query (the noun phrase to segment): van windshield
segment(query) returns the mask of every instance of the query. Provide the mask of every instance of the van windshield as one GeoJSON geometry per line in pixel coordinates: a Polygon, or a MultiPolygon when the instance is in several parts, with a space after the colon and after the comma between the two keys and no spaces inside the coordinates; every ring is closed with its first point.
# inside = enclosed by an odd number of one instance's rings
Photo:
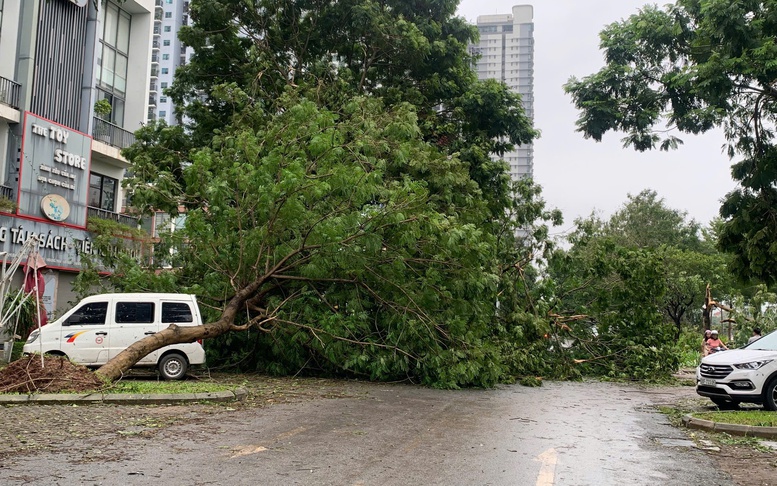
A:
{"type": "Polygon", "coordinates": [[[83,305],[67,319],[67,324],[105,324],[107,312],[107,302],[96,302],[83,305]]]}

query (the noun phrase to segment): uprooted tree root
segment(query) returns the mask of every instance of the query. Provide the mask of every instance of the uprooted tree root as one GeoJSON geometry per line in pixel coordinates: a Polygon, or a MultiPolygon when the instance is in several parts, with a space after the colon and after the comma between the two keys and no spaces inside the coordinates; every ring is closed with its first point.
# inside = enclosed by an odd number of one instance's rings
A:
{"type": "Polygon", "coordinates": [[[72,363],[67,358],[54,356],[44,356],[42,365],[40,355],[30,355],[13,362],[0,371],[0,393],[55,393],[65,391],[78,392],[95,391],[105,386],[102,380],[86,367],[72,363]]]}

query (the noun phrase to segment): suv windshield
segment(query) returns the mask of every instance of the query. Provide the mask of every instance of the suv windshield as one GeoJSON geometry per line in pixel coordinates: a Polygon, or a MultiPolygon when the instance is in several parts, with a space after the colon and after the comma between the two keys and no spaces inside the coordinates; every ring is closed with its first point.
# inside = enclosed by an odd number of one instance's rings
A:
{"type": "Polygon", "coordinates": [[[757,340],[750,344],[745,346],[744,349],[755,350],[762,350],[777,351],[777,330],[757,340]]]}

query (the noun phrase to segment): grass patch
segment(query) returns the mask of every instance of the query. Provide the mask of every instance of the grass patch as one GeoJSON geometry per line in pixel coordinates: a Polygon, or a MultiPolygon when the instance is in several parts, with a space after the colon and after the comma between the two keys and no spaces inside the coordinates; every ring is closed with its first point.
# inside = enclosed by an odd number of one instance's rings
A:
{"type": "Polygon", "coordinates": [[[213,381],[201,380],[170,381],[152,380],[143,380],[131,379],[129,380],[124,380],[114,383],[107,389],[103,390],[104,393],[117,394],[168,394],[191,393],[202,393],[234,390],[235,385],[228,383],[218,383],[213,381]]]}
{"type": "Polygon", "coordinates": [[[722,423],[756,426],[777,427],[777,413],[769,411],[759,410],[747,410],[749,411],[701,412],[692,413],[692,416],[701,419],[722,423]]]}

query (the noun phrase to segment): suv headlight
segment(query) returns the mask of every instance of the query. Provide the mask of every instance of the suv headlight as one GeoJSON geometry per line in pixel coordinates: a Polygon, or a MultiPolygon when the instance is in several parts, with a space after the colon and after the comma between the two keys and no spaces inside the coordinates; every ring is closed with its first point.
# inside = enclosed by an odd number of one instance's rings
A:
{"type": "Polygon", "coordinates": [[[26,344],[30,344],[35,342],[39,336],[39,334],[40,334],[38,330],[33,330],[30,334],[26,342],[26,344]]]}
{"type": "Polygon", "coordinates": [[[756,370],[772,362],[774,360],[765,360],[755,361],[743,363],[734,364],[733,366],[738,369],[749,370],[756,370]]]}

